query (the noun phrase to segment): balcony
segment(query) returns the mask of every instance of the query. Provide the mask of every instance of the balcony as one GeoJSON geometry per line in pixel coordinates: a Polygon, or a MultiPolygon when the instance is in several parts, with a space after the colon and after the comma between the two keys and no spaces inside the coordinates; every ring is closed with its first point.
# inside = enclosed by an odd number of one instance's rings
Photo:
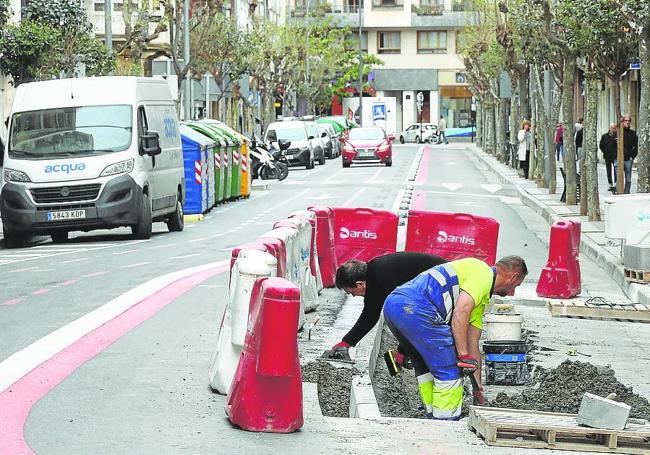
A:
{"type": "Polygon", "coordinates": [[[296,21],[303,21],[315,18],[327,17],[331,18],[333,25],[340,27],[346,27],[357,28],[359,25],[359,0],[334,0],[332,1],[313,1],[306,4],[302,3],[290,6],[290,20],[296,21]]]}
{"type": "Polygon", "coordinates": [[[477,14],[473,2],[465,0],[454,0],[449,4],[436,3],[434,4],[424,4],[420,3],[420,5],[413,4],[411,10],[412,13],[411,26],[418,27],[464,27],[470,25],[475,25],[477,21],[477,14]]]}

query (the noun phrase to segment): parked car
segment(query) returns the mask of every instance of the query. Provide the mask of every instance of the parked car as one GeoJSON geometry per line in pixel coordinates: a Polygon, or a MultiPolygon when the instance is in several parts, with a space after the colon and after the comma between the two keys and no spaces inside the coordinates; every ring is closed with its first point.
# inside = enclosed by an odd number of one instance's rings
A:
{"type": "Polygon", "coordinates": [[[392,166],[392,135],[387,135],[383,128],[379,127],[363,127],[351,129],[347,139],[342,139],[343,146],[342,159],[342,164],[344,168],[354,163],[380,163],[388,166],[392,166]]]}
{"type": "Polygon", "coordinates": [[[326,159],[325,152],[326,146],[324,142],[327,134],[320,131],[316,122],[312,120],[304,121],[307,128],[309,134],[309,138],[314,152],[314,159],[321,165],[326,164],[326,159]]]}
{"type": "MultiPolygon", "coordinates": [[[[416,123],[411,125],[403,131],[399,133],[399,139],[402,144],[409,142],[421,143],[429,141],[432,136],[437,137],[437,125],[430,123],[416,123]]],[[[436,140],[430,142],[438,142],[436,140]]]]}
{"type": "Polygon", "coordinates": [[[264,137],[265,142],[272,143],[276,146],[279,140],[286,140],[291,142],[291,146],[286,152],[286,157],[290,165],[302,165],[309,169],[313,169],[314,165],[315,155],[305,122],[296,120],[290,121],[283,121],[271,123],[268,127],[264,137]]]}
{"type": "Polygon", "coordinates": [[[321,133],[324,133],[328,136],[323,139],[326,147],[325,152],[326,157],[330,159],[337,158],[340,154],[339,135],[335,132],[333,127],[330,125],[317,124],[321,133]]]}

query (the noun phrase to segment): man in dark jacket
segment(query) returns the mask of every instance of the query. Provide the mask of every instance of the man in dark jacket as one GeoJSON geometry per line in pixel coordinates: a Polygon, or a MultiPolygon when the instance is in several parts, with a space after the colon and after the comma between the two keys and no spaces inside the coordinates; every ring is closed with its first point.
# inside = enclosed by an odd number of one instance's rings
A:
{"type": "MultiPolygon", "coordinates": [[[[631,117],[629,114],[624,116],[622,120],[624,144],[624,177],[625,175],[624,193],[629,194],[631,189],[632,171],[633,160],[635,159],[638,153],[638,138],[636,132],[631,127],[631,117]]],[[[618,162],[615,162],[615,172],[617,172],[618,162]]]]}
{"type": "Polygon", "coordinates": [[[608,132],[602,135],[599,145],[599,147],[604,157],[607,174],[607,178],[610,189],[610,192],[614,190],[613,182],[616,183],[616,175],[615,171],[612,179],[612,171],[614,168],[617,157],[617,123],[610,123],[608,132]]]}
{"type": "MultiPolygon", "coordinates": [[[[367,262],[356,260],[349,260],[336,271],[336,287],[351,295],[364,297],[364,307],[357,321],[341,341],[332,347],[329,354],[331,358],[349,358],[348,349],[356,345],[378,322],[386,298],[394,289],[414,278],[421,273],[431,268],[448,261],[438,256],[414,252],[400,252],[383,255],[367,262]]],[[[406,352],[400,347],[397,360],[402,365],[405,355],[410,356],[414,353],[406,352]]],[[[417,360],[412,358],[417,369],[417,360]]]]}

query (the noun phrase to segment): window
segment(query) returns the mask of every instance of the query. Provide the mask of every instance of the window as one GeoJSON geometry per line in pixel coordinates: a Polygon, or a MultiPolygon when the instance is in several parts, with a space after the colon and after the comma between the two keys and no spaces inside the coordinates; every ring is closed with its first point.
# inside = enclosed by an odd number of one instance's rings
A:
{"type": "MultiPolygon", "coordinates": [[[[348,48],[354,51],[358,51],[359,47],[359,37],[358,32],[352,34],[347,38],[348,44],[348,48]]],[[[368,31],[362,31],[361,40],[361,48],[363,52],[368,53],[368,31]]]]}
{"type": "Polygon", "coordinates": [[[447,53],[447,31],[420,31],[417,33],[418,53],[447,53]]]}
{"type": "Polygon", "coordinates": [[[455,32],[456,42],[456,53],[458,54],[462,53],[466,46],[466,38],[464,33],[458,30],[455,32]]]}
{"type": "Polygon", "coordinates": [[[391,8],[398,7],[403,7],[403,0],[372,0],[372,6],[375,7],[387,7],[391,8]]]}
{"type": "Polygon", "coordinates": [[[420,7],[444,7],[444,1],[442,0],[420,0],[420,7]]]}
{"type": "Polygon", "coordinates": [[[399,54],[401,47],[401,37],[400,32],[378,32],[378,39],[377,37],[378,45],[378,53],[382,54],[399,54]]]}

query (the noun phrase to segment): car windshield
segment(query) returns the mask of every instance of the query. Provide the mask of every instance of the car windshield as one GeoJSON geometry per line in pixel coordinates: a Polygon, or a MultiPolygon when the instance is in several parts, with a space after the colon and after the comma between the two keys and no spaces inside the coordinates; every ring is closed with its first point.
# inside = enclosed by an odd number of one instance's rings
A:
{"type": "Polygon", "coordinates": [[[9,137],[9,156],[13,158],[44,159],[63,156],[83,156],[124,151],[132,144],[132,107],[128,105],[108,105],[106,106],[94,106],[72,107],[20,112],[13,115],[9,137]]]}
{"type": "Polygon", "coordinates": [[[269,130],[267,133],[267,139],[272,141],[283,140],[295,141],[302,140],[306,140],[306,133],[304,128],[296,127],[294,128],[284,128],[273,130],[269,130]]]}
{"type": "Polygon", "coordinates": [[[382,140],[385,138],[383,130],[379,128],[355,128],[350,130],[349,135],[349,140],[382,140]]]}

